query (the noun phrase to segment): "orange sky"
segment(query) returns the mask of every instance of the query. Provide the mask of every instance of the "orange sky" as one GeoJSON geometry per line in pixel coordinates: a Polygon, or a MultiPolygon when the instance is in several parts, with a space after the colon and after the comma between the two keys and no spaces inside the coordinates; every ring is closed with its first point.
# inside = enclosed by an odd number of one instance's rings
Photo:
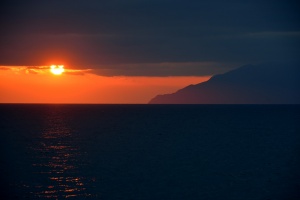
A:
{"type": "Polygon", "coordinates": [[[93,74],[92,70],[71,70],[66,69],[62,75],[53,75],[50,71],[48,66],[34,67],[8,67],[0,66],[0,103],[108,103],[112,104],[125,103],[146,103],[157,94],[173,93],[179,89],[190,84],[194,84],[208,80],[210,76],[198,77],[185,76],[163,77],[152,77],[130,76],[120,76],[110,77],[93,74]]]}

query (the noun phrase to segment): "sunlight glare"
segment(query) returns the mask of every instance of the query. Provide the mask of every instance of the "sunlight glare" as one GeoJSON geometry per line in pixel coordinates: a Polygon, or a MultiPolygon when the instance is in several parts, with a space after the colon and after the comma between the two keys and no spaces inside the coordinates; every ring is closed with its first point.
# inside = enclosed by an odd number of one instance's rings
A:
{"type": "Polygon", "coordinates": [[[50,68],[51,73],[53,73],[55,75],[61,75],[64,71],[64,66],[62,65],[51,65],[50,68]]]}

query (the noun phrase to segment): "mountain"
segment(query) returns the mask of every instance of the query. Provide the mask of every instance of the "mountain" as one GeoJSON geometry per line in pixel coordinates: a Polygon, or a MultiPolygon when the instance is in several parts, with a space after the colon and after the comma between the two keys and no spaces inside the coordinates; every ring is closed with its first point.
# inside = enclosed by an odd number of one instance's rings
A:
{"type": "Polygon", "coordinates": [[[283,63],[273,62],[271,63],[267,63],[255,65],[246,65],[223,74],[212,76],[208,81],[194,85],[190,85],[172,94],[157,95],[157,96],[150,100],[149,104],[300,104],[300,67],[299,63],[283,63]]]}

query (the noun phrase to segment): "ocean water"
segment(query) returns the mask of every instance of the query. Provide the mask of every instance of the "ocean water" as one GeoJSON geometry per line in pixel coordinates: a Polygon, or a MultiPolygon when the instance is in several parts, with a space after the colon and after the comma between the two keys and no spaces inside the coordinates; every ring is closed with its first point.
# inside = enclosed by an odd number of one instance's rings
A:
{"type": "Polygon", "coordinates": [[[212,200],[216,199],[245,200],[265,200],[300,199],[300,105],[294,105],[44,105],[0,104],[1,180],[1,199],[88,199],[149,200],[155,199],[170,200],[197,199],[212,200]]]}

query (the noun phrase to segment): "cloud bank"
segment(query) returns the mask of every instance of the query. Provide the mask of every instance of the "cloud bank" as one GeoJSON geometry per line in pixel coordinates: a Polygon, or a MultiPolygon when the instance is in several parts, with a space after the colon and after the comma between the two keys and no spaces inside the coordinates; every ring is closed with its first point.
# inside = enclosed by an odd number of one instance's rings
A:
{"type": "Polygon", "coordinates": [[[290,0],[242,1],[232,1],[210,0],[199,1],[161,0],[141,1],[131,0],[127,1],[115,0],[111,1],[59,0],[45,1],[47,0],[11,1],[1,1],[1,19],[0,24],[2,28],[0,35],[0,65],[48,65],[52,63],[61,63],[77,68],[96,69],[107,75],[130,75],[166,76],[171,74],[180,75],[204,75],[211,72],[207,72],[206,67],[197,63],[219,63],[219,65],[210,66],[212,72],[223,72],[227,66],[238,66],[242,64],[263,62],[271,60],[292,60],[297,58],[300,50],[300,33],[298,2],[290,0]],[[178,63],[178,67],[174,67],[168,72],[163,63],[178,63]],[[193,67],[186,67],[185,63],[195,63],[193,67]]]}

